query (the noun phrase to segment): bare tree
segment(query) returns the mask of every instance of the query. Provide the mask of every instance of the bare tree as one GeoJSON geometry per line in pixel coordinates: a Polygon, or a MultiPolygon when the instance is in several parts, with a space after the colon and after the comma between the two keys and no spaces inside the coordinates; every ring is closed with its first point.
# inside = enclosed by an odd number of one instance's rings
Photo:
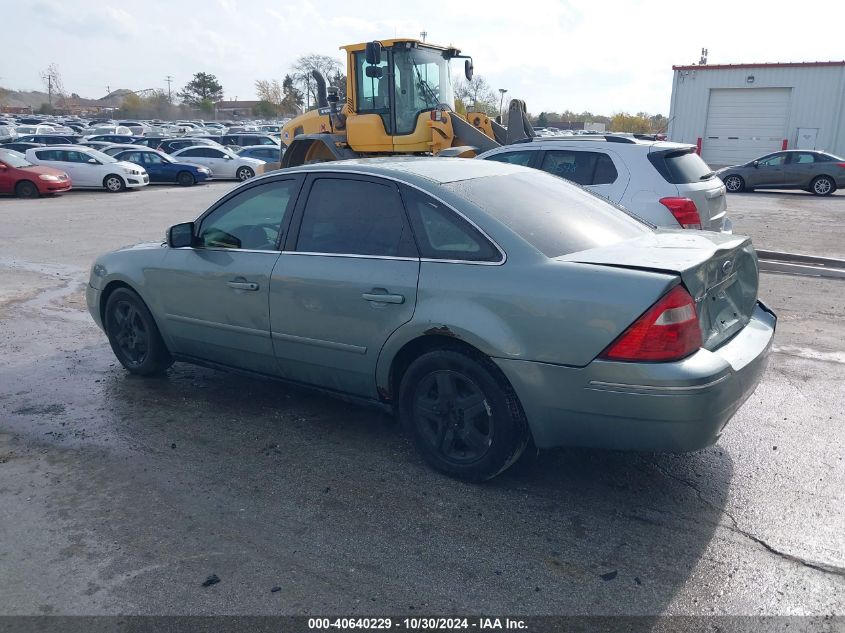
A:
{"type": "Polygon", "coordinates": [[[474,75],[473,79],[468,81],[461,79],[455,80],[454,93],[456,98],[460,99],[468,110],[482,111],[488,114],[498,114],[498,102],[495,93],[483,76],[479,75],[474,75]]]}
{"type": "Polygon", "coordinates": [[[311,75],[312,70],[318,70],[327,81],[329,85],[339,85],[341,96],[345,91],[345,77],[343,73],[343,68],[339,60],[329,56],[318,54],[309,54],[298,57],[292,67],[292,78],[301,88],[305,96],[306,107],[310,107],[312,103],[316,104],[317,100],[316,84],[311,75]]]}
{"type": "Polygon", "coordinates": [[[66,95],[62,78],[57,64],[53,61],[41,74],[41,78],[48,93],[49,105],[52,106],[53,102],[53,94],[58,96],[57,102],[61,107],[65,107],[66,95]]]}

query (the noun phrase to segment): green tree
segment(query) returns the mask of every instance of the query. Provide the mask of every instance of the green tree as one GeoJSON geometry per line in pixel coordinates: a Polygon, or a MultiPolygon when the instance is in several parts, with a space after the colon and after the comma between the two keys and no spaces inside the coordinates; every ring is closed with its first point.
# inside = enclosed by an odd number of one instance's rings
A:
{"type": "Polygon", "coordinates": [[[545,112],[541,112],[537,119],[536,123],[538,127],[547,127],[549,122],[545,112]]]}
{"type": "Polygon", "coordinates": [[[35,113],[42,114],[54,114],[56,111],[54,107],[47,102],[43,102],[39,107],[35,113]]]}
{"type": "Polygon", "coordinates": [[[212,115],[214,112],[214,103],[216,102],[209,98],[205,98],[200,101],[198,105],[199,109],[203,114],[208,115],[212,115]]]}
{"type": "Polygon", "coordinates": [[[651,132],[651,121],[645,113],[640,113],[636,115],[632,115],[624,112],[620,112],[613,115],[610,122],[610,131],[615,132],[642,133],[647,133],[651,132]]]}
{"type": "Polygon", "coordinates": [[[215,75],[202,72],[195,73],[193,78],[178,95],[185,104],[203,109],[202,103],[205,101],[213,102],[220,101],[223,97],[223,87],[218,81],[215,75]]]}
{"type": "Polygon", "coordinates": [[[278,115],[278,106],[266,100],[260,100],[254,108],[254,114],[261,118],[269,119],[278,115]]]}
{"type": "Polygon", "coordinates": [[[293,77],[287,73],[282,83],[282,89],[283,97],[281,105],[281,110],[282,114],[294,116],[300,112],[304,103],[304,96],[301,91],[296,88],[293,77]]]}

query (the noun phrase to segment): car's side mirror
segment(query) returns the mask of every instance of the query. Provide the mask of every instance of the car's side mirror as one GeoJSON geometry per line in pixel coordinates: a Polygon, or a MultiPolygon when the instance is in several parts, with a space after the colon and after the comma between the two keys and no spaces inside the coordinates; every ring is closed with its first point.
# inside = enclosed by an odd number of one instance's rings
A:
{"type": "Polygon", "coordinates": [[[7,168],[6,164],[0,163],[0,171],[6,170],[7,168]]]}
{"type": "Polygon", "coordinates": [[[99,164],[99,163],[96,159],[92,158],[90,158],[87,162],[90,164],[99,164]]]}
{"type": "Polygon", "coordinates": [[[193,222],[188,222],[175,225],[169,228],[167,232],[167,244],[172,248],[181,248],[190,247],[194,245],[195,226],[193,222]]]}
{"type": "Polygon", "coordinates": [[[471,81],[473,77],[474,73],[474,68],[473,63],[471,58],[465,60],[464,68],[467,81],[471,81]]]}
{"type": "Polygon", "coordinates": [[[751,164],[753,167],[758,168],[759,166],[759,162],[756,160],[755,160],[751,162],[751,164]]]}

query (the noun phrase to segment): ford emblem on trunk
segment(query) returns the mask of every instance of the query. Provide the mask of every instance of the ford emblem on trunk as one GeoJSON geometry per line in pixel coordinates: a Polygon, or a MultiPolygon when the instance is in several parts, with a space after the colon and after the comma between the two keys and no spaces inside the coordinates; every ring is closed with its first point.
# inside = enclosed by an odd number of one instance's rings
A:
{"type": "Polygon", "coordinates": [[[722,271],[725,275],[729,274],[731,270],[733,265],[731,260],[726,260],[722,265],[722,271]]]}

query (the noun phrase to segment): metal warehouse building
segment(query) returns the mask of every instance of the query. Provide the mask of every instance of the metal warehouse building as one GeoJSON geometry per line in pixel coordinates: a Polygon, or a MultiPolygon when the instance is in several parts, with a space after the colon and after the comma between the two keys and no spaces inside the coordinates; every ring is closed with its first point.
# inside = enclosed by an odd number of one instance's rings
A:
{"type": "Polygon", "coordinates": [[[669,140],[697,144],[703,159],[713,167],[747,162],[768,152],[784,149],[814,149],[825,150],[841,156],[845,154],[845,61],[824,62],[673,66],[674,73],[668,132],[669,140]]]}

